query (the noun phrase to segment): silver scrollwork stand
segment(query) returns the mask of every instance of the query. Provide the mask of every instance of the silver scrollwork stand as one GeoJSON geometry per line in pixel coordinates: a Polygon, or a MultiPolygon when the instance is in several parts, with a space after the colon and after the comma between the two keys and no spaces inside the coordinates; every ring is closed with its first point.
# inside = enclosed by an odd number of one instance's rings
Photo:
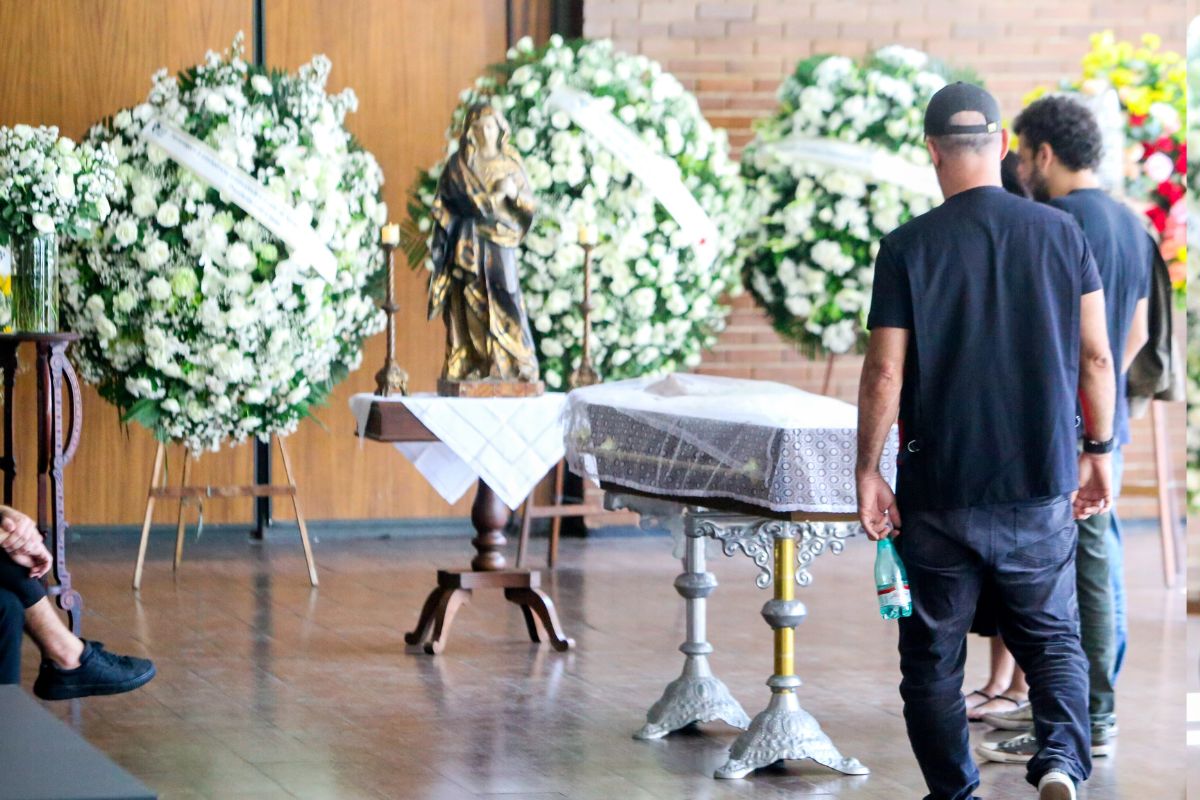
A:
{"type": "Polygon", "coordinates": [[[653,525],[655,521],[678,534],[682,524],[684,538],[683,571],[673,584],[686,603],[686,637],[679,649],[686,655],[681,676],[668,684],[661,697],[648,711],[646,724],[633,736],[637,739],[648,740],[661,738],[674,731],[698,722],[723,721],[732,726],[744,729],[750,724],[750,718],[722,681],[713,675],[707,656],[714,650],[706,637],[707,599],[718,585],[715,576],[706,570],[705,540],[696,530],[696,517],[676,504],[637,496],[608,494],[605,503],[608,508],[626,508],[640,513],[643,527],[653,525]]]}
{"type": "Polygon", "coordinates": [[[699,518],[695,534],[716,539],[727,556],[742,551],[761,569],[756,584],[762,589],[774,582],[774,598],[765,604],[761,614],[775,633],[775,673],[766,681],[773,694],[768,705],[733,743],[728,762],[714,773],[717,778],[736,779],[781,760],[810,760],[848,775],[867,775],[870,770],[855,758],[842,756],[816,720],[801,707],[796,693],[802,682],[794,672],[795,628],[806,616],[804,604],[794,598],[795,585],[807,586],[812,580],[808,568],[814,558],[826,550],[840,554],[850,530],[834,524],[775,520],[699,512],[688,509],[699,518]]]}

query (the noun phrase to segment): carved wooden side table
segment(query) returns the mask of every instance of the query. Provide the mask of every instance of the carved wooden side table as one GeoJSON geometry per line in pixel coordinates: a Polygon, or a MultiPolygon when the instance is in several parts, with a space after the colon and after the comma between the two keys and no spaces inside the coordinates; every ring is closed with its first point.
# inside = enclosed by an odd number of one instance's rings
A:
{"type": "MultiPolygon", "coordinates": [[[[502,550],[507,541],[503,531],[510,517],[509,510],[489,485],[480,478],[470,517],[477,536],[471,542],[476,552],[469,569],[438,570],[437,583],[425,602],[414,630],[404,636],[408,645],[421,648],[428,654],[439,654],[444,651],[451,624],[459,608],[471,598],[474,589],[503,589],[505,599],[521,608],[530,638],[535,642],[549,642],[554,649],[561,652],[572,647],[575,643],[562,632],[553,601],[540,589],[540,571],[528,569],[509,569],[502,550]]],[[[376,402],[371,406],[364,433],[367,438],[390,443],[439,441],[438,437],[402,404],[376,402]]]]}
{"type": "Polygon", "coordinates": [[[47,587],[60,608],[67,613],[72,632],[80,635],[82,598],[73,588],[67,561],[67,539],[63,471],[73,458],[79,443],[82,426],[82,400],[78,378],[66,355],[67,346],[80,338],[79,334],[62,332],[50,334],[18,333],[0,335],[0,368],[3,372],[4,402],[4,437],[0,468],[4,475],[4,503],[11,506],[17,469],[14,447],[14,390],[20,345],[27,342],[35,345],[36,354],[37,462],[37,523],[54,558],[54,582],[47,587]],[[70,427],[64,427],[64,404],[70,408],[70,427]]]}

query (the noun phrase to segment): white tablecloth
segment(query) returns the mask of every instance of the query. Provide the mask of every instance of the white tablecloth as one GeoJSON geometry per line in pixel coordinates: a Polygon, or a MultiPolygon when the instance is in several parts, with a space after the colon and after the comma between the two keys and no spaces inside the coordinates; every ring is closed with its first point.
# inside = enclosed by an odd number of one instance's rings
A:
{"type": "Polygon", "coordinates": [[[372,402],[402,404],[441,441],[434,442],[395,443],[396,448],[404,454],[447,502],[454,503],[480,478],[512,509],[516,509],[564,454],[562,413],[567,399],[564,393],[548,393],[538,397],[518,398],[450,398],[429,394],[386,398],[363,393],[350,397],[350,406],[357,420],[359,436],[363,435],[372,402]]]}
{"type": "MultiPolygon", "coordinates": [[[[855,478],[857,410],[854,405],[778,383],[684,374],[613,382],[571,392],[567,412],[567,458],[572,470],[586,477],[654,494],[702,498],[728,498],[780,512],[856,513],[857,507],[855,478]]],[[[894,481],[897,445],[894,428],[881,458],[881,471],[889,481],[894,481]]]]}

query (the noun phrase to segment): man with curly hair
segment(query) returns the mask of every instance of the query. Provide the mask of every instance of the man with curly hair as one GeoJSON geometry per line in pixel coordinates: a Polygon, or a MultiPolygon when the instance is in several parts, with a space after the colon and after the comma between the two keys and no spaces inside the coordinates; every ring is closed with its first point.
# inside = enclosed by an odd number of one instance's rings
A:
{"type": "MultiPolygon", "coordinates": [[[[1095,117],[1087,107],[1069,96],[1051,95],[1034,102],[1016,117],[1012,126],[1019,139],[1019,176],[1035,199],[1067,212],[1076,220],[1094,255],[1104,289],[1108,336],[1112,349],[1117,391],[1114,418],[1115,447],[1113,477],[1114,497],[1120,485],[1121,449],[1130,439],[1125,373],[1148,338],[1147,306],[1156,246],[1133,212],[1103,191],[1096,173],[1102,154],[1102,135],[1095,117]]],[[[1114,540],[1115,513],[1111,511],[1078,521],[1076,577],[1082,644],[1089,666],[1089,709],[1093,756],[1109,755],[1117,731],[1114,686],[1120,635],[1116,624],[1118,596],[1123,596],[1122,562],[1119,542],[1114,540]]],[[[982,743],[977,752],[988,760],[1024,764],[1037,751],[1036,739],[1027,733],[999,743],[982,743]]],[[[985,721],[1006,729],[1033,728],[1032,711],[1027,709],[985,716],[985,721]]]]}
{"type": "Polygon", "coordinates": [[[1027,763],[1027,776],[1043,800],[1075,800],[1076,785],[1090,776],[1086,659],[1082,653],[1075,593],[1076,520],[1104,511],[1109,505],[1114,377],[1100,277],[1086,240],[1070,215],[1004,191],[999,166],[1009,146],[995,99],[979,87],[960,82],[946,86],[931,98],[924,117],[927,146],[946,202],[885,236],[878,252],[869,322],[871,334],[860,385],[857,470],[859,518],[871,540],[892,536],[908,570],[914,612],[899,621],[900,687],[909,739],[933,800],[971,800],[980,776],[972,757],[962,688],[968,632],[983,585],[995,586],[1000,632],[1027,677],[1036,720],[1037,753],[1027,763]],[[900,419],[901,453],[895,494],[879,472],[879,460],[892,424],[900,419]],[[1084,453],[1078,454],[1076,397],[1083,401],[1084,453]]]}

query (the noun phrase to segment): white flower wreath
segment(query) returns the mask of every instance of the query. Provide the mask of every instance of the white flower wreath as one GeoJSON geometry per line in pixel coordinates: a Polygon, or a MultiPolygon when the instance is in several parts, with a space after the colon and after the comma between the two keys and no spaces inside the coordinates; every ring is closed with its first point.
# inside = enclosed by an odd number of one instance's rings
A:
{"type": "Polygon", "coordinates": [[[63,303],[72,328],[86,335],[74,353],[84,377],[131,420],[145,425],[161,440],[185,443],[190,450],[217,449],[225,442],[290,433],[333,386],[360,363],[362,340],[381,329],[385,319],[372,300],[380,285],[382,262],[376,241],[387,210],[380,198],[382,174],[374,158],[360,147],[344,127],[344,118],[358,103],[350,89],[331,96],[324,89],[331,62],[319,55],[293,75],[247,65],[240,34],[224,57],[210,51],[205,62],[174,77],[157,72],[147,101],[92,129],[88,142],[109,144],[120,160],[111,214],[95,238],[71,251],[63,267],[63,303]],[[241,168],[296,211],[333,253],[338,265],[332,283],[293,260],[286,246],[240,208],[141,136],[144,126],[158,118],[206,143],[227,163],[241,168]]]}
{"type": "Polygon", "coordinates": [[[841,56],[819,56],[802,61],[779,88],[780,111],[756,125],[757,136],[743,154],[742,167],[749,184],[753,215],[739,246],[739,260],[746,286],[768,314],[776,330],[812,356],[822,351],[837,354],[861,350],[879,239],[899,225],[930,208],[939,198],[932,176],[923,135],[923,110],[931,95],[947,83],[944,69],[919,51],[893,45],[878,51],[863,65],[841,56]]]}
{"type": "MultiPolygon", "coordinates": [[[[583,332],[581,312],[583,249],[577,244],[579,224],[595,224],[601,241],[594,258],[592,361],[606,379],[622,379],[694,366],[722,329],[728,309],[717,300],[737,284],[732,262],[733,242],[742,225],[744,188],[735,163],[729,160],[725,134],[706,123],[693,96],[651,59],[615,52],[610,41],[569,42],[553,35],[547,45],[535,50],[527,37],[509,51],[507,60],[464,92],[447,134],[449,155],[456,146],[458,129],[469,105],[488,97],[505,113],[539,204],[538,214],[521,252],[521,283],[545,382],[552,388],[561,388],[580,358],[583,332]],[[565,85],[591,94],[643,139],[650,149],[677,162],[683,182],[720,231],[716,262],[707,267],[695,256],[686,236],[645,187],[600,142],[573,125],[566,112],[546,107],[550,91],[565,85]]],[[[420,176],[410,207],[409,250],[415,266],[423,264],[431,225],[429,213],[443,161],[420,176]]]]}

